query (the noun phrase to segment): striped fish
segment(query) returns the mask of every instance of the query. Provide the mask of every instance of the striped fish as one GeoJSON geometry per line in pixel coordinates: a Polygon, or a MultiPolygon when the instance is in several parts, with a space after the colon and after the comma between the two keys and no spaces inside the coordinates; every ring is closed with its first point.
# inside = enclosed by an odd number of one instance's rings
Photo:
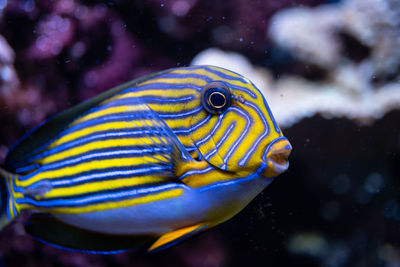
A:
{"type": "Polygon", "coordinates": [[[168,247],[186,238],[227,220],[240,211],[278,175],[287,169],[291,145],[281,132],[262,94],[249,80],[231,71],[213,66],[196,66],[171,69],[141,78],[107,91],[48,120],[29,133],[10,149],[6,159],[5,170],[0,170],[1,212],[0,224],[2,228],[24,211],[34,211],[25,226],[26,231],[41,241],[66,249],[97,253],[114,253],[133,248],[155,251],[168,247]]]}

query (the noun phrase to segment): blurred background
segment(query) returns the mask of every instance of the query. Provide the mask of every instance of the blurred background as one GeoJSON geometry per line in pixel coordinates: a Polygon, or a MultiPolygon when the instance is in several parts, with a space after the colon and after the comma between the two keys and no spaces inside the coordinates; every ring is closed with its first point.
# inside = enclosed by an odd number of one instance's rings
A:
{"type": "Polygon", "coordinates": [[[168,68],[198,64],[213,64],[237,71],[252,80],[263,92],[278,122],[293,146],[289,171],[280,176],[241,213],[224,224],[160,253],[149,255],[127,253],[105,256],[67,252],[39,243],[23,232],[23,216],[0,233],[0,266],[400,266],[400,1],[394,0],[214,0],[81,1],[75,0],[0,0],[0,163],[4,162],[9,147],[29,130],[48,117],[112,87],[140,76],[168,68]]]}

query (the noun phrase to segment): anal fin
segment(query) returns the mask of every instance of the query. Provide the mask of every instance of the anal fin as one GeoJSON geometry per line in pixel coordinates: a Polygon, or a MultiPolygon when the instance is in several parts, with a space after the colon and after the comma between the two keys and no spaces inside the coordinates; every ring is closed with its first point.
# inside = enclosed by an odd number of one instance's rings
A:
{"type": "Polygon", "coordinates": [[[195,225],[182,228],[169,232],[164,234],[160,237],[148,248],[148,252],[154,252],[159,251],[165,249],[198,233],[204,230],[208,227],[206,224],[201,223],[195,225]]]}
{"type": "Polygon", "coordinates": [[[157,236],[151,235],[115,235],[99,233],[85,230],[64,223],[49,214],[36,213],[31,216],[25,225],[25,231],[30,234],[35,238],[47,244],[68,250],[90,253],[101,254],[111,254],[133,249],[139,250],[143,250],[157,238],[157,236]]]}

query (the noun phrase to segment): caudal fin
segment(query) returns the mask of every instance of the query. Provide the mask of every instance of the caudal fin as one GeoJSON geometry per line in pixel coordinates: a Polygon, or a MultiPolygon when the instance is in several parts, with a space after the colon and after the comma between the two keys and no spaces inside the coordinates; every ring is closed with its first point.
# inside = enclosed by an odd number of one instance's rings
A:
{"type": "Polygon", "coordinates": [[[0,168],[0,230],[4,228],[5,226],[11,222],[11,221],[17,214],[13,203],[11,203],[12,198],[11,197],[9,184],[12,183],[12,179],[14,178],[14,175],[0,168]]]}

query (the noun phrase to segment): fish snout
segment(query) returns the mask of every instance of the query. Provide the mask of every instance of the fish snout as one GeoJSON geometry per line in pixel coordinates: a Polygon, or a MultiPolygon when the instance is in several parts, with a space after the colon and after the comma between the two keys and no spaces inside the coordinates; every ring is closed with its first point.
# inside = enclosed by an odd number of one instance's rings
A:
{"type": "Polygon", "coordinates": [[[266,153],[265,159],[267,166],[261,173],[263,177],[270,178],[275,177],[284,172],[288,169],[289,165],[288,158],[291,152],[292,147],[289,141],[286,138],[282,137],[275,140],[267,147],[265,154],[266,153]]]}

